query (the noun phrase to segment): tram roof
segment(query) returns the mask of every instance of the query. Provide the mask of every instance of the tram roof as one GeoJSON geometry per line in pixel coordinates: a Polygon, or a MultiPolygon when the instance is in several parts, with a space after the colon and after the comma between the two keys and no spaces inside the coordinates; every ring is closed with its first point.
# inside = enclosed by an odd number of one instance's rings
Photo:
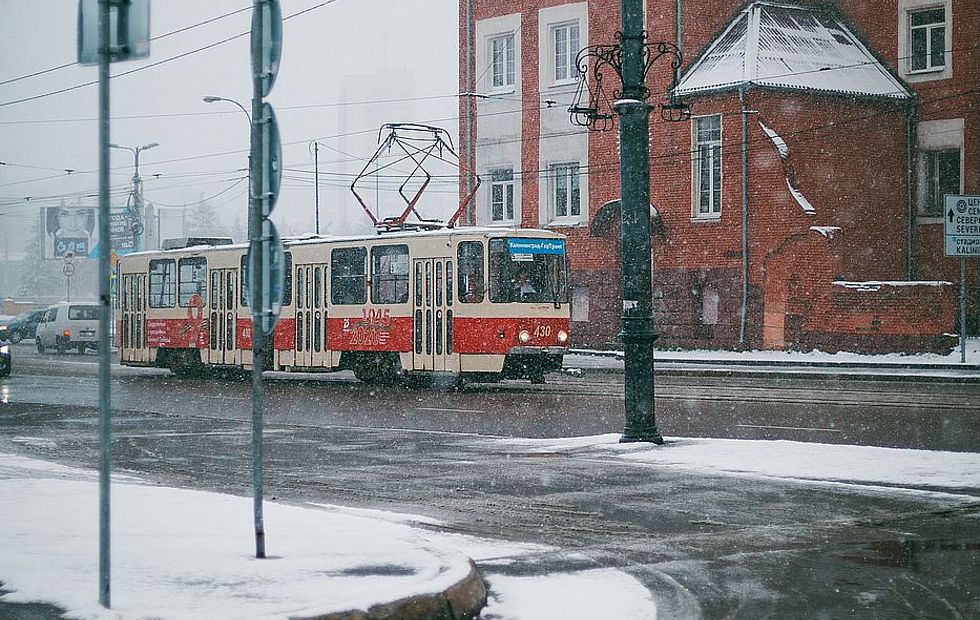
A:
{"type": "MultiPolygon", "coordinates": [[[[325,235],[311,235],[296,237],[288,237],[282,240],[285,246],[311,245],[328,242],[335,243],[344,243],[364,241],[381,241],[389,239],[402,239],[426,237],[457,236],[519,236],[523,235],[551,237],[564,235],[554,230],[538,229],[465,226],[457,228],[445,228],[430,230],[415,230],[391,231],[380,233],[343,236],[325,235]]],[[[125,257],[133,257],[190,252],[197,252],[205,250],[217,252],[248,250],[249,243],[237,243],[221,245],[196,245],[166,250],[146,250],[125,255],[125,257]]]]}

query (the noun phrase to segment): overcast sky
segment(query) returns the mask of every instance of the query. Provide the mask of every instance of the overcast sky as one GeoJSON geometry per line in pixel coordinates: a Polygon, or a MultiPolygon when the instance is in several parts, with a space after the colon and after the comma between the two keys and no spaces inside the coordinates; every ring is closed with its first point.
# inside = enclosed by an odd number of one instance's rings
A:
{"type": "MultiPolygon", "coordinates": [[[[450,0],[283,0],[283,52],[279,75],[269,101],[275,106],[282,136],[285,173],[283,189],[274,218],[282,228],[312,232],[314,219],[313,138],[320,142],[321,229],[329,230],[337,222],[366,220],[349,194],[350,174],[358,172],[376,148],[380,124],[387,122],[423,122],[444,127],[457,139],[457,2],[450,0]]],[[[203,104],[205,94],[234,98],[250,109],[249,40],[247,35],[174,60],[169,59],[249,31],[251,0],[157,0],[152,2],[150,59],[113,64],[111,142],[133,147],[157,141],[161,146],[142,153],[140,167],[146,200],[160,206],[178,206],[207,198],[229,223],[236,211],[244,221],[246,195],[247,121],[241,110],[229,103],[203,104]]],[[[26,230],[41,206],[54,206],[64,198],[72,204],[97,205],[97,164],[97,85],[91,85],[19,103],[9,103],[98,80],[97,67],[76,66],[77,1],[73,0],[0,0],[0,162],[0,212],[8,228],[26,230]]],[[[124,206],[134,163],[131,152],[112,150],[113,206],[124,206]]],[[[162,225],[164,236],[179,236],[177,210],[162,225]]],[[[22,235],[10,238],[12,257],[19,254],[22,235]]],[[[444,182],[440,192],[446,197],[456,188],[444,182]]]]}

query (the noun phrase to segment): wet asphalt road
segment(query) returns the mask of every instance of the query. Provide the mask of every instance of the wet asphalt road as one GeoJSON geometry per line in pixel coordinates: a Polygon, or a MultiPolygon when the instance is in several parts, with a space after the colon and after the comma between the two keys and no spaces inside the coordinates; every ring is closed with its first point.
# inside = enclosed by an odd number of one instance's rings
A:
{"type": "MultiPolygon", "coordinates": [[[[772,439],[926,449],[980,451],[980,381],[938,377],[805,374],[770,369],[726,375],[711,367],[680,372],[666,371],[656,381],[656,412],[661,431],[666,436],[772,439]]],[[[622,374],[588,371],[580,377],[552,373],[543,387],[516,380],[497,385],[468,384],[461,390],[417,390],[376,388],[357,383],[349,372],[313,376],[268,372],[265,391],[270,419],[281,422],[400,428],[523,437],[559,437],[621,432],[624,427],[622,374]]],[[[160,370],[125,368],[114,367],[113,406],[119,409],[181,415],[209,415],[238,419],[251,417],[249,381],[179,380],[160,370]]],[[[5,388],[9,401],[60,404],[97,403],[96,355],[38,355],[26,344],[14,348],[17,370],[5,388]]]]}
{"type": "MultiPolygon", "coordinates": [[[[980,488],[970,493],[912,492],[874,487],[778,481],[749,476],[717,475],[604,460],[570,451],[532,455],[511,449],[494,438],[499,435],[542,436],[582,422],[578,414],[568,413],[547,430],[534,421],[545,413],[582,408],[604,423],[568,434],[589,434],[619,427],[617,400],[597,401],[595,396],[513,386],[498,390],[478,386],[458,392],[373,390],[338,378],[335,382],[270,382],[265,443],[265,494],[270,501],[328,503],[420,514],[438,519],[446,531],[549,545],[546,551],[481,564],[480,569],[491,582],[495,574],[528,575],[614,566],[636,577],[654,593],[663,618],[837,618],[980,617],[980,488]],[[469,428],[499,418],[519,430],[509,433],[439,428],[450,418],[469,428]]],[[[131,393],[132,407],[114,414],[113,468],[174,486],[250,495],[250,429],[247,384],[216,380],[178,384],[166,376],[142,373],[117,382],[116,394],[131,393]]],[[[90,407],[60,403],[64,391],[41,387],[57,377],[50,374],[17,374],[0,385],[0,450],[94,469],[97,455],[96,412],[90,407]]],[[[61,377],[64,389],[90,390],[93,377],[61,377]]],[[[1,617],[12,617],[13,606],[0,606],[1,617]]],[[[270,528],[267,544],[274,549],[275,531],[270,528]]]]}

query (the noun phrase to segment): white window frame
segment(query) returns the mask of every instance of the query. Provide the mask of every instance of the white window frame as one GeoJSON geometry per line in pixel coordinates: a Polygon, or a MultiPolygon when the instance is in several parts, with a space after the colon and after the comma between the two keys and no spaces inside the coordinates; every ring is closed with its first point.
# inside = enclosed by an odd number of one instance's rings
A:
{"type": "MultiPolygon", "coordinates": [[[[944,206],[943,194],[947,193],[954,194],[961,194],[963,185],[963,151],[959,148],[942,148],[944,149],[927,150],[919,152],[919,170],[918,174],[920,187],[919,215],[924,218],[942,218],[944,206]],[[955,153],[957,158],[957,187],[948,192],[931,197],[932,190],[938,189],[938,179],[929,179],[929,161],[939,155],[938,154],[955,153]],[[927,209],[931,201],[933,208],[931,213],[927,209]]],[[[932,171],[934,176],[938,177],[939,170],[936,166],[932,171]]]]}
{"type": "Polygon", "coordinates": [[[582,187],[583,189],[581,166],[578,161],[566,161],[549,164],[549,184],[550,206],[552,217],[552,222],[558,224],[578,224],[582,218],[582,187]],[[559,196],[563,189],[565,194],[565,213],[559,213],[559,196]],[[577,201],[573,201],[573,196],[577,197],[577,201]]]}
{"type": "Polygon", "coordinates": [[[944,6],[937,6],[920,8],[908,11],[908,42],[909,52],[907,61],[909,73],[921,73],[939,71],[945,69],[945,31],[949,27],[944,6]],[[913,67],[916,59],[914,40],[917,34],[925,34],[925,49],[924,58],[925,66],[918,68],[913,67]],[[939,10],[943,11],[942,21],[921,25],[914,25],[914,17],[919,14],[939,10]],[[942,29],[943,49],[941,64],[933,64],[933,52],[934,32],[938,29],[942,29]]]}
{"type": "Polygon", "coordinates": [[[918,151],[917,174],[916,211],[920,223],[937,223],[942,221],[941,206],[939,213],[930,214],[926,213],[927,195],[929,184],[926,178],[926,159],[923,154],[930,152],[959,150],[959,193],[964,192],[964,167],[965,155],[964,151],[965,119],[961,118],[955,119],[942,119],[930,121],[920,121],[917,126],[917,143],[918,151]]]}
{"type": "Polygon", "coordinates": [[[577,19],[553,24],[549,28],[552,85],[558,85],[574,83],[578,80],[578,73],[576,67],[576,59],[581,47],[581,28],[577,19]],[[560,32],[566,32],[564,44],[566,48],[563,52],[559,50],[559,42],[558,37],[560,32]],[[570,36],[573,29],[575,34],[574,43],[570,36]],[[564,74],[559,76],[559,70],[564,68],[564,74]]]}
{"type": "Polygon", "coordinates": [[[500,225],[513,224],[517,217],[517,190],[514,178],[514,171],[512,167],[500,167],[489,170],[490,181],[489,186],[489,220],[492,225],[500,225]],[[499,203],[500,217],[495,214],[499,203]]]}
{"type": "MultiPolygon", "coordinates": [[[[898,0],[898,24],[897,29],[898,65],[901,75],[910,83],[952,78],[953,71],[952,38],[953,22],[952,0],[898,0]],[[942,66],[931,64],[931,54],[927,54],[927,60],[930,64],[926,68],[912,69],[912,14],[935,9],[944,9],[944,21],[942,26],[934,27],[945,27],[943,41],[944,49],[942,66]]],[[[928,27],[917,27],[917,29],[928,27]]]]}
{"type": "Polygon", "coordinates": [[[515,90],[517,70],[516,63],[516,38],[514,32],[495,34],[488,38],[487,44],[488,56],[488,68],[490,83],[490,90],[496,92],[511,92],[515,90]],[[495,49],[497,43],[503,43],[503,58],[498,59],[495,49]],[[500,60],[500,82],[498,83],[497,61],[500,60]]]}
{"type": "Polygon", "coordinates": [[[723,151],[722,147],[723,121],[721,114],[696,117],[692,118],[692,218],[696,220],[716,220],[720,218],[723,198],[723,151]],[[708,158],[711,177],[709,181],[710,186],[708,200],[706,204],[702,202],[701,181],[702,172],[701,167],[703,154],[706,149],[708,158]],[[718,127],[718,134],[717,139],[710,139],[700,140],[701,122],[717,119],[718,127]]]}

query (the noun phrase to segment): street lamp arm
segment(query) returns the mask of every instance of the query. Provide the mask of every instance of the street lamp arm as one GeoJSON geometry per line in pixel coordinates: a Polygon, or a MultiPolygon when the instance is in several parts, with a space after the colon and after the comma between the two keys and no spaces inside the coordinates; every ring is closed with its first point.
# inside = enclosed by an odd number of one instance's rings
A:
{"type": "Polygon", "coordinates": [[[233,99],[217,96],[206,96],[201,99],[206,103],[213,103],[222,101],[231,103],[237,106],[246,116],[250,125],[251,125],[251,117],[247,109],[239,102],[233,99]]]}

